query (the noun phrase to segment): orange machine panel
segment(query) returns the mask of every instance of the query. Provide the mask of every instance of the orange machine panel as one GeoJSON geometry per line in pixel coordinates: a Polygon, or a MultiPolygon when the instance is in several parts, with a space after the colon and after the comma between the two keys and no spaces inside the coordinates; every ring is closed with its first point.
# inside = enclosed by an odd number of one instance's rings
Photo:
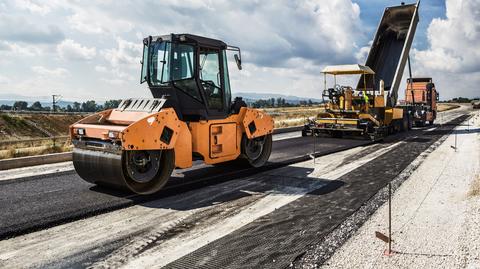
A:
{"type": "Polygon", "coordinates": [[[122,142],[122,146],[124,150],[148,150],[169,149],[173,149],[177,138],[180,132],[184,131],[188,132],[188,128],[185,123],[179,120],[173,108],[167,108],[161,110],[161,111],[150,115],[128,126],[121,134],[122,142]]]}
{"type": "Polygon", "coordinates": [[[248,138],[250,139],[262,136],[269,134],[273,132],[274,125],[274,121],[269,115],[262,111],[254,109],[243,107],[238,115],[243,115],[243,119],[242,121],[244,129],[245,127],[245,132],[248,138]]]}
{"type": "Polygon", "coordinates": [[[413,91],[413,95],[414,99],[412,97],[412,92],[411,90],[407,88],[406,93],[406,102],[409,103],[413,103],[414,100],[415,102],[416,103],[426,103],[427,99],[426,98],[426,89],[414,89],[413,91]]]}
{"type": "Polygon", "coordinates": [[[203,157],[205,164],[213,164],[233,160],[237,158],[240,154],[240,143],[243,132],[240,124],[241,114],[236,115],[232,115],[224,119],[216,120],[205,120],[197,122],[190,122],[189,127],[192,138],[192,151],[199,154],[203,157]],[[211,134],[211,132],[219,134],[220,130],[216,128],[211,129],[211,126],[216,126],[221,125],[223,126],[229,125],[225,128],[220,129],[224,137],[217,137],[217,145],[215,145],[215,141],[211,134]],[[234,153],[232,154],[220,153],[220,150],[224,152],[234,153]],[[221,148],[217,147],[220,143],[222,144],[221,148]],[[212,148],[215,154],[211,155],[212,148]],[[231,140],[227,140],[227,136],[229,136],[231,140]],[[228,135],[227,132],[231,132],[228,135]]]}
{"type": "Polygon", "coordinates": [[[107,119],[107,121],[114,124],[127,125],[131,124],[132,123],[149,115],[150,114],[149,112],[141,111],[124,111],[116,109],[113,109],[107,119]]]}
{"type": "Polygon", "coordinates": [[[78,128],[79,129],[84,129],[85,131],[85,136],[90,138],[94,138],[104,140],[109,140],[108,133],[110,131],[112,131],[120,133],[127,127],[125,126],[106,125],[96,124],[87,124],[80,123],[72,125],[71,129],[71,133],[72,137],[76,134],[78,128]]]}
{"type": "Polygon", "coordinates": [[[214,124],[210,125],[210,157],[213,158],[223,157],[237,154],[237,133],[236,129],[237,123],[226,123],[224,124],[214,124]]]}

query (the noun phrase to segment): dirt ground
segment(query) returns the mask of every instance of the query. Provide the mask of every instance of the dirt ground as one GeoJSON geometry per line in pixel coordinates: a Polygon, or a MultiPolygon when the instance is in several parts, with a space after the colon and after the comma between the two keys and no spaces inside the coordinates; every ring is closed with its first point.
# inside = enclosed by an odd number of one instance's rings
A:
{"type": "Polygon", "coordinates": [[[34,125],[36,125],[55,136],[66,136],[68,133],[68,126],[84,117],[84,115],[70,115],[60,114],[56,115],[52,114],[20,114],[0,113],[0,141],[13,140],[20,140],[40,138],[48,137],[49,136],[34,125]]]}
{"type": "Polygon", "coordinates": [[[303,125],[308,118],[315,117],[319,113],[324,111],[323,105],[316,105],[318,106],[304,107],[295,107],[273,108],[268,108],[262,109],[266,112],[271,116],[272,116],[275,122],[275,128],[279,128],[295,126],[299,126],[303,125]]]}

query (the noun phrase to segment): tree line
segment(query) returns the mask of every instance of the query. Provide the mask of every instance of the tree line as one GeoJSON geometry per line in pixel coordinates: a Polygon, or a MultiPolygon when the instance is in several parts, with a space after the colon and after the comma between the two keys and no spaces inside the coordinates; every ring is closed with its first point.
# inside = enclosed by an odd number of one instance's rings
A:
{"type": "MultiPolygon", "coordinates": [[[[55,107],[55,111],[60,112],[95,112],[107,109],[116,108],[122,100],[109,100],[102,104],[97,104],[94,100],[90,100],[85,102],[74,102],[64,107],[61,107],[57,105],[55,107]]],[[[43,111],[48,112],[53,111],[53,108],[49,106],[44,106],[38,101],[33,102],[29,107],[28,102],[24,101],[16,101],[11,105],[0,105],[0,110],[6,110],[29,111],[43,111]]]]}
{"type": "Polygon", "coordinates": [[[314,105],[319,104],[318,102],[314,102],[310,99],[306,100],[302,100],[297,104],[289,103],[283,98],[271,98],[267,99],[259,99],[251,103],[252,108],[266,108],[281,107],[285,107],[306,106],[310,106],[314,105]]]}

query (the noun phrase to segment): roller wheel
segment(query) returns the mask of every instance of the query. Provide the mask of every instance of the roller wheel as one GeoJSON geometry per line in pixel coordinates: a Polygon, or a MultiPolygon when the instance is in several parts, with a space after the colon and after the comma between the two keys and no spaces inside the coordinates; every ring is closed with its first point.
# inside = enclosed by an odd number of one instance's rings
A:
{"type": "Polygon", "coordinates": [[[341,131],[332,131],[331,133],[331,137],[334,138],[343,138],[343,132],[341,131]]]}
{"type": "Polygon", "coordinates": [[[415,124],[416,127],[424,127],[425,126],[425,122],[423,121],[416,121],[415,124]]]}
{"type": "Polygon", "coordinates": [[[254,167],[260,167],[264,165],[268,160],[270,156],[272,147],[272,137],[271,133],[266,135],[258,138],[249,139],[244,135],[242,138],[242,152],[245,157],[250,165],[254,167]]]}
{"type": "Polygon", "coordinates": [[[161,151],[157,150],[151,151],[126,151],[124,154],[124,162],[123,169],[125,181],[129,189],[139,194],[150,194],[159,191],[167,182],[170,177],[172,172],[175,167],[175,158],[173,150],[165,150],[161,151]]]}

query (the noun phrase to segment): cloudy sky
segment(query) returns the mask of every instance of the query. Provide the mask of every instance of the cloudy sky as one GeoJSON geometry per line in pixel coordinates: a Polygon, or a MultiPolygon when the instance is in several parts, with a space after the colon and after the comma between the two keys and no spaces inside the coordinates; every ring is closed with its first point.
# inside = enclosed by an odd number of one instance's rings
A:
{"type": "MultiPolygon", "coordinates": [[[[114,98],[135,97],[149,97],[149,92],[144,85],[139,84],[140,71],[141,42],[144,36],[185,32],[217,38],[242,48],[243,71],[230,67],[233,92],[254,92],[277,93],[307,97],[320,97],[323,84],[319,72],[325,65],[334,64],[363,63],[383,10],[386,6],[397,5],[401,1],[359,0],[308,0],[304,1],[288,0],[265,1],[255,0],[230,1],[226,0],[173,0],[151,1],[106,0],[93,4],[93,1],[72,1],[0,0],[0,97],[8,95],[43,96],[60,93],[67,100],[95,99],[101,101],[114,98]]],[[[444,100],[458,96],[480,96],[480,48],[480,0],[422,0],[420,11],[421,19],[411,53],[414,76],[432,76],[444,100]]]]}

